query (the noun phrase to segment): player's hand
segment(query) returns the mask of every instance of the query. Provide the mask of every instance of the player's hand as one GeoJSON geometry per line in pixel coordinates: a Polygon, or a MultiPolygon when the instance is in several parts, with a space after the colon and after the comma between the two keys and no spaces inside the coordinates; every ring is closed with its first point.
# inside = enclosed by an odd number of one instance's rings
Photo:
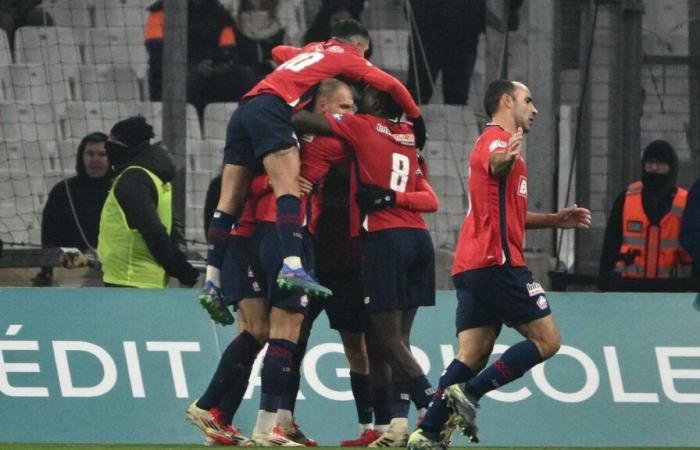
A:
{"type": "Polygon", "coordinates": [[[387,208],[395,204],[396,198],[396,194],[393,190],[382,188],[382,187],[370,184],[360,184],[356,193],[356,199],[360,209],[364,212],[371,212],[387,208]]]}
{"type": "Polygon", "coordinates": [[[407,118],[412,123],[415,139],[416,146],[419,150],[423,149],[427,140],[428,136],[425,122],[421,115],[415,118],[407,118]]]}
{"type": "Polygon", "coordinates": [[[507,152],[508,160],[513,160],[520,156],[521,152],[521,146],[524,134],[522,127],[518,127],[517,131],[510,138],[508,144],[508,148],[507,152]]]}
{"type": "Polygon", "coordinates": [[[585,229],[590,228],[592,221],[591,211],[587,209],[579,207],[575,204],[563,209],[556,213],[556,227],[565,229],[576,228],[581,228],[585,229]]]}
{"type": "Polygon", "coordinates": [[[299,185],[299,187],[302,194],[308,194],[312,191],[313,187],[313,185],[310,181],[305,178],[301,176],[300,175],[298,179],[299,185]]]}

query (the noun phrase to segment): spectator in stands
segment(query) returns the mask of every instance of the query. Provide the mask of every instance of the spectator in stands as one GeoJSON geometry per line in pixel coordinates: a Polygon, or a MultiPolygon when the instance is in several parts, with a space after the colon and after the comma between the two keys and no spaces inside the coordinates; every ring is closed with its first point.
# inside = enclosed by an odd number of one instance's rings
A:
{"type": "MultiPolygon", "coordinates": [[[[237,49],[237,38],[232,17],[218,0],[188,0],[187,101],[195,106],[201,115],[206,104],[212,102],[236,101],[256,83],[255,73],[251,68],[241,63],[237,49]]],[[[159,0],[150,6],[145,28],[145,43],[149,56],[149,79],[151,100],[160,101],[162,97],[162,70],[164,19],[163,0],[159,0]]]]}
{"type": "Polygon", "coordinates": [[[305,45],[311,42],[322,42],[331,38],[331,27],[338,21],[346,19],[353,19],[358,20],[364,6],[364,0],[323,0],[321,7],[303,38],[303,44],[305,45]]]}
{"type": "Polygon", "coordinates": [[[98,254],[103,268],[105,285],[116,287],[165,288],[168,284],[168,275],[177,278],[183,285],[192,286],[196,284],[199,274],[187,261],[183,229],[172,212],[172,180],[175,174],[174,162],[168,151],[158,144],[151,145],[149,141],[154,136],[152,128],[142,116],[125,119],[115,124],[105,145],[109,161],[115,173],[115,179],[102,211],[98,243],[98,254]]]}
{"type": "Polygon", "coordinates": [[[10,48],[14,48],[14,33],[16,29],[25,26],[53,26],[53,18],[40,8],[42,0],[0,0],[0,28],[4,30],[8,37],[10,48]]]}
{"type": "Polygon", "coordinates": [[[278,0],[241,0],[237,23],[239,30],[239,36],[237,47],[242,63],[253,68],[258,81],[274,69],[271,52],[275,46],[283,44],[285,35],[285,30],[277,17],[278,0]]]}
{"type": "MultiPolygon", "coordinates": [[[[106,135],[100,132],[94,132],[84,137],[78,145],[76,163],[76,176],[63,180],[55,185],[50,192],[42,213],[41,236],[42,248],[73,247],[85,252],[94,252],[97,244],[101,210],[110,188],[111,175],[105,149],[106,135]]],[[[51,286],[53,278],[53,267],[43,267],[33,280],[35,286],[51,286]]]]}
{"type": "Polygon", "coordinates": [[[642,179],[631,184],[617,198],[610,213],[605,235],[599,270],[599,287],[603,290],[632,291],[660,291],[685,290],[689,288],[690,257],[681,247],[678,241],[683,213],[686,203],[687,191],[677,186],[678,158],[676,152],[667,141],[657,140],[650,143],[642,154],[642,179]]]}
{"type": "Polygon", "coordinates": [[[409,64],[408,89],[419,103],[429,103],[433,93],[433,83],[440,72],[442,72],[443,95],[444,103],[449,104],[467,105],[469,86],[476,60],[479,34],[485,32],[486,12],[486,0],[411,0],[408,12],[414,38],[409,44],[409,64]]]}
{"type": "Polygon", "coordinates": [[[680,236],[680,242],[682,246],[690,255],[693,261],[693,278],[696,290],[700,287],[700,177],[692,187],[687,197],[687,201],[682,220],[680,236]]]}

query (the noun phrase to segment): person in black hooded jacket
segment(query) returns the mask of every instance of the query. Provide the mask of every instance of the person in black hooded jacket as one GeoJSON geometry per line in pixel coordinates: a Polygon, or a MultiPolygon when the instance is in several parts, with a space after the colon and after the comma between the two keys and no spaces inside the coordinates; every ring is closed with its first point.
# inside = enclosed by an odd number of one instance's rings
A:
{"type": "Polygon", "coordinates": [[[644,150],[642,158],[642,176],[640,182],[633,183],[616,198],[608,219],[599,268],[599,288],[604,291],[656,291],[660,292],[689,290],[690,286],[687,271],[690,258],[677,242],[687,191],[677,186],[678,158],[672,146],[667,141],[657,140],[650,143],[644,150]],[[641,211],[635,213],[635,196],[641,188],[641,211]],[[650,227],[658,227],[660,238],[652,238],[650,227]],[[659,244],[650,248],[651,239],[655,239],[659,244]],[[662,272],[673,266],[670,275],[662,272]],[[660,255],[665,252],[661,257],[653,258],[653,254],[660,255]],[[637,269],[641,269],[640,273],[633,273],[637,269]]]}
{"type": "Polygon", "coordinates": [[[168,151],[159,143],[151,145],[150,140],[154,135],[151,127],[142,116],[127,118],[115,124],[105,145],[109,162],[115,175],[115,180],[102,212],[100,228],[98,254],[102,263],[105,286],[151,287],[167,287],[167,275],[178,279],[183,285],[192,286],[197,282],[200,273],[187,262],[186,248],[182,224],[174,215],[171,202],[164,205],[162,195],[171,195],[171,182],[175,174],[175,163],[168,151]],[[123,216],[126,223],[119,223],[123,216]]]}
{"type": "MultiPolygon", "coordinates": [[[[218,0],[188,0],[187,29],[187,101],[195,106],[201,115],[206,104],[212,102],[236,101],[259,81],[252,68],[244,64],[238,54],[238,38],[231,15],[218,0]]],[[[158,0],[147,8],[149,12],[145,26],[145,44],[149,57],[149,76],[150,96],[152,101],[160,101],[162,96],[164,9],[163,0],[158,0]]]]}
{"type": "MultiPolygon", "coordinates": [[[[43,248],[74,247],[84,251],[93,251],[97,246],[97,242],[101,209],[108,193],[111,182],[111,174],[105,150],[106,134],[99,132],[93,132],[84,137],[79,144],[76,159],[76,176],[60,181],[51,190],[43,210],[41,228],[41,242],[43,248]]],[[[50,286],[53,281],[53,267],[43,267],[33,280],[35,286],[50,286]]]]}

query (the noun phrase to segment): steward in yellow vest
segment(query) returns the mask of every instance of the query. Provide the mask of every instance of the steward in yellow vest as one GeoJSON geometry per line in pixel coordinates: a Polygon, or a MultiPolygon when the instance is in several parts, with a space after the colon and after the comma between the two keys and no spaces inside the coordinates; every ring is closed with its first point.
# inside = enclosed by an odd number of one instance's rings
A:
{"type": "Polygon", "coordinates": [[[192,286],[197,282],[199,274],[187,261],[182,226],[173,219],[171,182],[175,173],[174,163],[169,153],[160,145],[150,145],[150,139],[154,136],[152,128],[143,117],[133,117],[117,123],[112,129],[105,147],[109,161],[115,173],[115,178],[102,210],[98,243],[98,255],[102,265],[105,286],[149,288],[166,288],[171,275],[185,285],[192,286]]]}
{"type": "Polygon", "coordinates": [[[679,244],[681,221],[686,204],[687,190],[676,186],[678,159],[672,147],[666,141],[658,140],[647,145],[642,158],[642,179],[631,184],[617,199],[610,214],[601,257],[600,272],[601,290],[641,291],[675,291],[689,288],[691,261],[690,256],[679,244]]]}

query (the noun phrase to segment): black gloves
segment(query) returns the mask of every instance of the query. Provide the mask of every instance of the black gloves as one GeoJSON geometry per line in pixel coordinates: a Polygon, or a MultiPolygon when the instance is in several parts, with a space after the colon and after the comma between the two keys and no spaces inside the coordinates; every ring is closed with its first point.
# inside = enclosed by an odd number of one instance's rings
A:
{"type": "Polygon", "coordinates": [[[416,147],[420,150],[422,150],[427,140],[427,131],[424,119],[420,116],[414,118],[407,118],[412,123],[415,139],[416,147]]]}
{"type": "Polygon", "coordinates": [[[171,267],[165,269],[170,276],[177,278],[183,285],[190,287],[194,286],[198,282],[199,276],[199,271],[192,266],[185,258],[184,255],[180,256],[180,254],[175,256],[175,260],[171,267]]]}
{"type": "Polygon", "coordinates": [[[396,194],[393,190],[370,184],[360,184],[356,193],[356,199],[359,206],[363,212],[367,213],[387,208],[395,204],[396,198],[396,194]]]}

